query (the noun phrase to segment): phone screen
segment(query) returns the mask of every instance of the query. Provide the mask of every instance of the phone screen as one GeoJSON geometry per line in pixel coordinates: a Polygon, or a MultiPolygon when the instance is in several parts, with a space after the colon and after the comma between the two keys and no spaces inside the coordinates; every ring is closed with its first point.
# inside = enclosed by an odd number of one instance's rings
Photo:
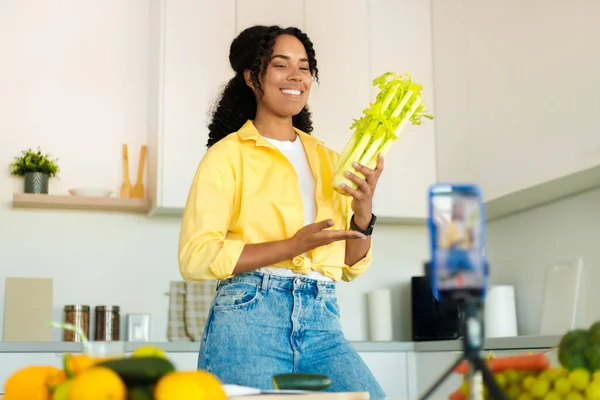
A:
{"type": "Polygon", "coordinates": [[[485,250],[485,242],[483,204],[479,190],[476,186],[468,185],[459,186],[446,185],[433,188],[430,194],[430,227],[431,233],[433,278],[438,291],[442,292],[466,290],[475,293],[481,293],[486,285],[485,250]]]}

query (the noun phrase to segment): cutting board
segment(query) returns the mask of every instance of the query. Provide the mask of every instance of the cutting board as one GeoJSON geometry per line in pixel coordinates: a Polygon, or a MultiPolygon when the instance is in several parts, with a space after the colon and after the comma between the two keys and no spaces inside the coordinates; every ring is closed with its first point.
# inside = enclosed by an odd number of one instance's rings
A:
{"type": "Polygon", "coordinates": [[[540,335],[562,335],[567,331],[575,328],[578,316],[577,314],[580,297],[580,284],[583,265],[583,261],[581,257],[577,257],[569,260],[562,261],[548,267],[547,270],[540,331],[540,335]]]}
{"type": "Polygon", "coordinates": [[[52,341],[52,328],[48,326],[48,322],[52,320],[53,300],[53,280],[49,278],[28,278],[10,277],[5,279],[5,295],[3,339],[6,342],[47,342],[52,341]]]}
{"type": "Polygon", "coordinates": [[[370,400],[369,392],[349,392],[347,393],[325,393],[303,394],[289,394],[285,395],[267,394],[262,395],[240,396],[230,397],[229,400],[370,400]]]}

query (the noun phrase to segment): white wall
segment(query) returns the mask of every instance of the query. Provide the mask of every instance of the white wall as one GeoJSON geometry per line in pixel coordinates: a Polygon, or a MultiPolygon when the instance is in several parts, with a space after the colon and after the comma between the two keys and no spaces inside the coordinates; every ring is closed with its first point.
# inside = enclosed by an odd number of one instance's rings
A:
{"type": "Polygon", "coordinates": [[[600,190],[594,190],[493,222],[488,225],[488,234],[491,283],[515,284],[517,301],[519,335],[538,334],[541,321],[541,313],[545,283],[546,268],[556,262],[577,257],[583,257],[583,267],[580,305],[578,310],[581,314],[576,323],[580,326],[589,326],[592,322],[600,319],[600,309],[591,305],[600,303],[600,292],[597,287],[600,277],[600,190]]]}
{"type": "MultiPolygon", "coordinates": [[[[148,74],[147,69],[148,33],[148,2],[144,0],[107,0],[103,1],[59,0],[51,2],[27,0],[5,0],[0,3],[0,112],[0,292],[4,293],[4,278],[9,277],[48,277],[54,279],[54,299],[55,317],[60,318],[63,305],[76,303],[93,305],[114,304],[122,306],[122,315],[133,312],[152,313],[152,340],[165,341],[168,298],[162,293],[168,290],[168,280],[180,279],[176,258],[179,223],[178,219],[149,219],[144,216],[74,211],[12,210],[11,206],[12,194],[23,190],[23,180],[8,176],[8,165],[23,148],[41,146],[43,151],[59,157],[60,179],[51,180],[50,194],[65,194],[69,188],[80,186],[97,186],[113,189],[117,195],[122,181],[121,143],[129,144],[131,178],[136,173],[139,147],[146,139],[148,74]]],[[[402,228],[379,226],[375,237],[374,264],[369,273],[349,285],[342,285],[339,292],[344,328],[350,340],[367,340],[364,292],[373,288],[393,285],[397,302],[396,339],[410,339],[408,283],[411,275],[421,274],[421,262],[427,253],[425,228],[402,228]]],[[[0,321],[3,314],[4,297],[0,295],[0,321]]]]}

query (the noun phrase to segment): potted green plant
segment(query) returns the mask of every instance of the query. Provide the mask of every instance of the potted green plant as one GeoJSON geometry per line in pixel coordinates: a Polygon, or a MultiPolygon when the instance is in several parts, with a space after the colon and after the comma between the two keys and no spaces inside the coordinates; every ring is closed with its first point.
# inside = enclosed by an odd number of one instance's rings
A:
{"type": "Polygon", "coordinates": [[[11,175],[24,177],[24,193],[48,194],[48,186],[49,178],[55,177],[59,170],[57,163],[58,159],[54,159],[48,154],[43,154],[39,148],[35,151],[30,148],[23,150],[19,156],[15,157],[14,162],[9,165],[11,175]]]}

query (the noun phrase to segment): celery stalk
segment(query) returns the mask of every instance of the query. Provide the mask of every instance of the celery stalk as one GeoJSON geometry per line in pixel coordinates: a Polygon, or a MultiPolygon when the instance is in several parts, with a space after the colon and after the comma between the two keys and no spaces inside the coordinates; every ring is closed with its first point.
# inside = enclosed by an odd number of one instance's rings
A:
{"type": "Polygon", "coordinates": [[[421,94],[422,86],[413,82],[409,74],[398,75],[391,72],[387,72],[373,80],[373,85],[379,88],[379,92],[374,103],[363,111],[363,115],[359,120],[355,120],[351,128],[355,131],[344,149],[336,165],[332,186],[337,192],[345,194],[342,188],[342,183],[354,189],[358,186],[344,175],[347,170],[364,179],[363,175],[353,168],[352,163],[356,161],[370,168],[376,168],[379,153],[385,155],[408,122],[414,125],[422,125],[422,118],[434,119],[428,113],[424,106],[421,94]]]}

